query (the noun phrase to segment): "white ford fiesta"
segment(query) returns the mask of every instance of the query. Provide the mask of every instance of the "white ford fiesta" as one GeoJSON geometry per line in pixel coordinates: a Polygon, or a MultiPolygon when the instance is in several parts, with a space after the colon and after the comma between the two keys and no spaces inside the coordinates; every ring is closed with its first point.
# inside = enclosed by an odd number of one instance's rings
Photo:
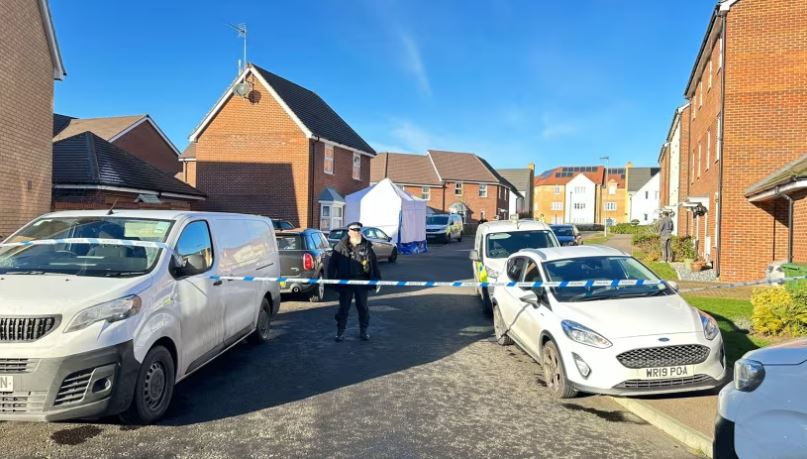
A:
{"type": "Polygon", "coordinates": [[[570,398],[581,392],[626,395],[638,395],[702,390],[718,387],[726,376],[723,342],[718,326],[712,317],[688,305],[672,284],[663,281],[637,260],[615,249],[601,246],[570,247],[523,250],[507,258],[506,271],[498,277],[497,281],[536,282],[642,280],[641,285],[538,288],[512,286],[496,288],[494,295],[494,325],[497,342],[502,345],[517,344],[541,364],[547,386],[557,398],[570,398]]]}

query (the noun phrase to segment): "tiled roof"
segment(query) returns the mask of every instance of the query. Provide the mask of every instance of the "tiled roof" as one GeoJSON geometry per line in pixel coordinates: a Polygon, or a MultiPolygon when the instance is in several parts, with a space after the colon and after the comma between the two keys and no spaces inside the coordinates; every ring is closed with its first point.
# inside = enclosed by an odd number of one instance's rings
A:
{"type": "Polygon", "coordinates": [[[606,182],[615,181],[618,188],[625,188],[626,180],[626,168],[616,168],[608,167],[607,170],[607,177],[606,182]]]}
{"type": "Polygon", "coordinates": [[[748,197],[770,190],[778,186],[784,185],[790,182],[807,178],[807,155],[806,155],[788,164],[769,175],[745,190],[745,196],[748,197]]]}
{"type": "Polygon", "coordinates": [[[534,179],[535,186],[560,185],[564,185],[581,173],[596,184],[602,184],[605,170],[604,166],[562,166],[546,171],[534,179]]]}
{"type": "Polygon", "coordinates": [[[190,142],[182,153],[179,157],[179,161],[185,160],[196,159],[196,142],[190,142]]]}
{"type": "Polygon", "coordinates": [[[101,138],[108,141],[145,117],[147,115],[141,115],[82,119],[78,118],[73,118],[62,115],[54,114],[54,134],[53,141],[57,142],[83,132],[89,131],[101,138]],[[57,122],[60,128],[57,133],[57,122]]]}
{"type": "Polygon", "coordinates": [[[260,75],[272,88],[289,108],[313,135],[371,154],[376,152],[319,96],[313,92],[260,67],[253,65],[254,68],[260,75]]]}
{"type": "Polygon", "coordinates": [[[500,181],[491,168],[476,155],[471,153],[439,151],[435,150],[429,150],[428,153],[432,160],[439,176],[444,180],[455,180],[474,181],[492,183],[496,183],[500,181]]]}
{"type": "Polygon", "coordinates": [[[150,164],[139,159],[91,132],[85,132],[53,143],[53,184],[58,185],[90,185],[119,187],[204,197],[203,193],[187,184],[161,171],[150,164]]]}
{"type": "Polygon", "coordinates": [[[628,192],[635,192],[642,188],[652,177],[659,173],[660,168],[656,167],[635,167],[628,169],[628,192]]]}
{"type": "Polygon", "coordinates": [[[508,181],[514,185],[519,191],[530,190],[530,183],[531,169],[524,168],[522,169],[499,169],[498,173],[508,181]]]}
{"type": "Polygon", "coordinates": [[[438,186],[442,184],[428,157],[424,155],[397,153],[381,153],[371,160],[371,182],[379,182],[385,178],[390,178],[394,183],[403,184],[426,185],[433,185],[438,186]]]}
{"type": "Polygon", "coordinates": [[[334,189],[330,187],[326,187],[320,194],[318,198],[318,202],[345,202],[345,198],[334,189]]]}

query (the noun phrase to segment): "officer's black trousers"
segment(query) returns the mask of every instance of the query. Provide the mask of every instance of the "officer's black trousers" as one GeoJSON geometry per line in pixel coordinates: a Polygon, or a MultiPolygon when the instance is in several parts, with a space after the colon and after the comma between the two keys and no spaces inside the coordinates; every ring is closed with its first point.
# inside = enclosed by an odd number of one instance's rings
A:
{"type": "Polygon", "coordinates": [[[362,331],[366,330],[369,325],[368,290],[366,286],[339,286],[339,308],[335,318],[337,322],[337,326],[338,330],[344,330],[346,327],[352,298],[355,297],[355,302],[359,317],[359,323],[362,331]]]}

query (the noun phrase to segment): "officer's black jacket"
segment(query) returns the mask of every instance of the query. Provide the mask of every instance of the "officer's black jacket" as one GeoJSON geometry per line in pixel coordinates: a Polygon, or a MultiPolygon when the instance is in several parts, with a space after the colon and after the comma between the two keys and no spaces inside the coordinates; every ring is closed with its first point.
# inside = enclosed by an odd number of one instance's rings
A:
{"type": "Polygon", "coordinates": [[[344,237],[335,247],[330,258],[327,269],[327,276],[331,279],[346,279],[381,280],[381,273],[378,266],[376,255],[372,248],[372,243],[364,237],[358,246],[352,248],[348,237],[344,237]]]}

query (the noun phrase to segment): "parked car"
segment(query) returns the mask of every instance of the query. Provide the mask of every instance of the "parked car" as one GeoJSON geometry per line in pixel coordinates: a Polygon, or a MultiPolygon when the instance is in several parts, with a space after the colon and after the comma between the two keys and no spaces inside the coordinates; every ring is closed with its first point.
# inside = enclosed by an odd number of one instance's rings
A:
{"type": "Polygon", "coordinates": [[[268,218],[248,215],[181,211],[107,210],[57,212],[37,218],[4,241],[10,243],[48,239],[95,238],[120,240],[122,244],[85,241],[0,248],[0,273],[3,278],[0,299],[0,420],[53,421],[120,414],[125,421],[150,424],[164,415],[172,399],[174,385],[244,339],[263,344],[269,339],[270,321],[280,307],[279,286],[269,282],[224,282],[211,276],[279,276],[279,263],[273,228],[268,218]],[[171,250],[155,245],[144,247],[133,244],[166,244],[171,250]]]}
{"type": "Polygon", "coordinates": [[[438,240],[447,243],[454,239],[461,243],[464,228],[464,224],[461,216],[457,214],[433,214],[426,217],[426,234],[427,240],[438,240]]]}
{"type": "Polygon", "coordinates": [[[749,352],[734,364],[734,382],[723,388],[718,399],[718,414],[714,431],[713,457],[717,459],[736,458],[807,458],[807,394],[804,390],[804,383],[807,379],[807,338],[789,342],[749,352]]]}
{"type": "MultiPolygon", "coordinates": [[[[330,244],[323,232],[315,229],[282,230],[275,233],[279,254],[281,275],[285,277],[298,278],[324,278],[328,260],[332,251],[330,244]]],[[[281,283],[281,293],[309,293],[309,299],[313,302],[318,302],[324,299],[326,290],[324,284],[281,283]]]]}
{"type": "Polygon", "coordinates": [[[295,226],[288,221],[287,220],[279,219],[272,219],[272,223],[275,230],[290,230],[295,229],[295,226]]]}
{"type": "MultiPolygon", "coordinates": [[[[391,263],[395,263],[397,259],[398,253],[397,246],[387,234],[379,228],[371,227],[363,227],[362,232],[365,238],[369,240],[372,244],[373,249],[376,255],[379,260],[386,260],[391,263]]],[[[328,239],[332,247],[335,247],[337,243],[347,236],[347,228],[341,228],[329,231],[328,239]]]]}
{"type": "Polygon", "coordinates": [[[552,224],[550,226],[562,246],[574,246],[583,244],[582,235],[575,225],[567,224],[552,224]]]}
{"type": "MultiPolygon", "coordinates": [[[[475,282],[483,282],[495,278],[503,271],[507,257],[525,248],[536,248],[559,247],[560,243],[554,233],[548,225],[532,220],[499,220],[484,223],[478,226],[475,238],[474,247],[470,253],[475,282]]],[[[483,287],[476,290],[481,299],[483,311],[488,315],[492,310],[491,300],[494,287],[483,287]]]]}
{"type": "Polygon", "coordinates": [[[649,281],[647,285],[588,286],[556,288],[498,287],[494,294],[494,328],[497,341],[502,345],[515,343],[542,365],[545,384],[556,398],[572,398],[579,392],[624,395],[640,395],[704,390],[719,386],[726,375],[723,341],[717,324],[711,316],[688,305],[672,284],[664,282],[637,260],[613,248],[598,246],[582,246],[521,251],[509,257],[504,271],[497,279],[524,282],[548,281],[552,282],[632,280],[649,281]]]}

